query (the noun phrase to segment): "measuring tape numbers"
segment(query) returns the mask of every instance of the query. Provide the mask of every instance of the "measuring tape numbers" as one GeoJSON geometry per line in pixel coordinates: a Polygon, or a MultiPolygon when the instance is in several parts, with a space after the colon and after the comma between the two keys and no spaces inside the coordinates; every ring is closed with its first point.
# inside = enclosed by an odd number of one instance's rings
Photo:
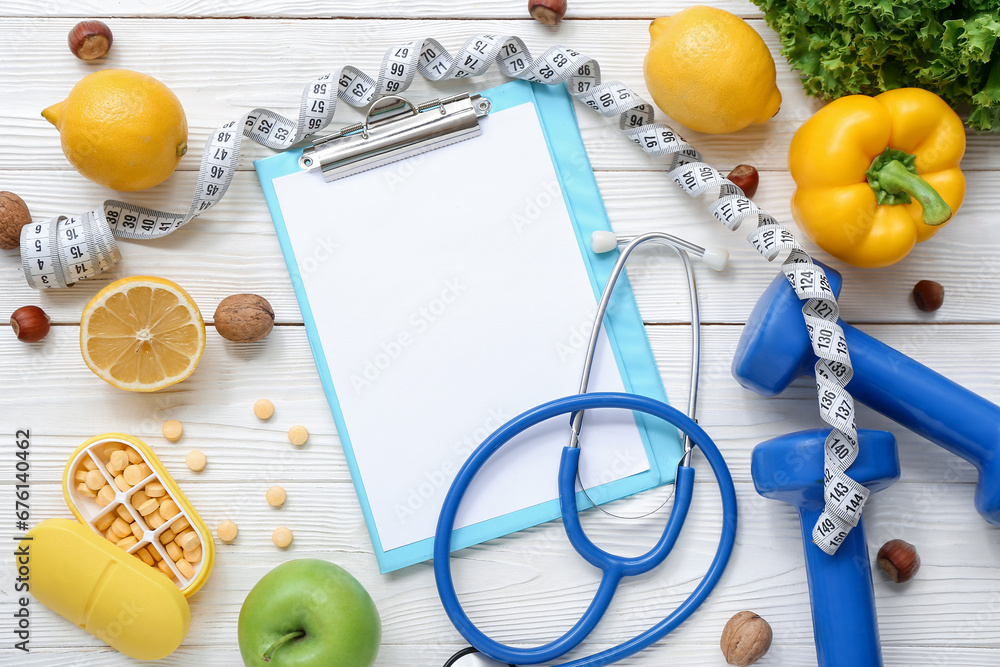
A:
{"type": "Polygon", "coordinates": [[[617,117],[620,130],[649,155],[670,158],[669,177],[691,197],[716,189],[719,195],[709,206],[710,213],[732,231],[748,220],[756,223],[747,240],[769,261],[788,251],[781,269],[803,304],[802,313],[817,360],[815,370],[821,418],[833,428],[825,443],[825,509],[813,529],[813,540],[825,553],[834,553],[858,521],[870,492],[845,474],[858,452],[854,401],[845,388],[853,374],[843,330],[837,323],[839,308],[825,272],[797,242],[791,232],[763,210],[666,125],[654,122],[654,108],[619,81],[602,82],[598,61],[568,47],[554,46],[535,59],[519,37],[484,34],[470,37],[454,56],[431,37],[392,47],[385,52],[377,79],[350,65],[311,81],[302,92],[298,118],[294,121],[267,109],[255,109],[213,131],[202,155],[194,196],[186,213],[159,211],[116,200],[105,201],[101,208],[88,213],[31,224],[22,228],[21,253],[26,279],[32,287],[64,287],[108,269],[121,258],[114,238],[153,239],[165,236],[211,208],[223,198],[235,174],[243,137],[280,152],[330,125],[339,99],[360,109],[382,95],[403,93],[418,74],[431,81],[474,77],[483,74],[495,63],[506,77],[552,85],[565,84],[572,96],[606,117],[617,117]]]}

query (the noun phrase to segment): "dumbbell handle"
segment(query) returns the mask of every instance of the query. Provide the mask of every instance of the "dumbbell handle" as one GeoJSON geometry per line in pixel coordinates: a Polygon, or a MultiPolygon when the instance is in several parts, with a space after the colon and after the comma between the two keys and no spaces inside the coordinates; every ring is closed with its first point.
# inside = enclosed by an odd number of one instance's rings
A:
{"type": "Polygon", "coordinates": [[[827,555],[812,542],[812,529],[824,508],[820,505],[798,508],[805,556],[818,667],[883,667],[871,570],[862,518],[854,529],[850,532],[834,555],[827,555]]]}
{"type": "Polygon", "coordinates": [[[1000,525],[1000,489],[993,482],[993,476],[1000,467],[997,454],[1000,446],[1000,407],[841,320],[850,353],[854,376],[847,388],[855,399],[973,464],[980,472],[981,478],[976,497],[976,508],[991,524],[1000,525]]]}

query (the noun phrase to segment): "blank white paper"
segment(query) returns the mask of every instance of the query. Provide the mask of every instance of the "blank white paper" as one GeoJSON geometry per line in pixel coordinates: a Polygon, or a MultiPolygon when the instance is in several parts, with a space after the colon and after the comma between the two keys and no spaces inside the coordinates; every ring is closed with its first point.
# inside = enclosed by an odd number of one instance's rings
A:
{"type": "MultiPolygon", "coordinates": [[[[454,476],[473,448],[499,425],[530,407],[577,391],[596,300],[533,104],[525,104],[489,115],[481,121],[482,136],[328,184],[318,171],[291,174],[273,182],[383,549],[388,550],[432,537],[441,505],[454,476]]],[[[568,443],[569,417],[564,415],[520,436],[489,462],[466,498],[456,526],[465,526],[558,498],[556,475],[562,448],[568,443]]],[[[590,411],[585,419],[581,479],[589,487],[650,469],[635,419],[621,411],[590,411]]],[[[602,332],[591,381],[591,390],[624,391],[610,345],[602,332]]]]}

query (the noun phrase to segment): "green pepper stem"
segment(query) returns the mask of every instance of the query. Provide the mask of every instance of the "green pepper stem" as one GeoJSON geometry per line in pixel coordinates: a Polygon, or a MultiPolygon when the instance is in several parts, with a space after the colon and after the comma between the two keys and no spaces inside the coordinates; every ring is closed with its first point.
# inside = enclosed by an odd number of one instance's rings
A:
{"type": "Polygon", "coordinates": [[[281,637],[268,647],[263,654],[262,658],[264,662],[270,662],[276,650],[290,641],[296,639],[305,635],[306,633],[302,631],[296,631],[287,634],[281,637]]]}
{"type": "Polygon", "coordinates": [[[938,192],[925,180],[918,175],[910,171],[898,160],[893,159],[886,162],[878,169],[876,179],[880,187],[885,191],[891,194],[906,193],[922,205],[922,221],[929,226],[938,226],[948,221],[952,215],[951,209],[938,192]]]}

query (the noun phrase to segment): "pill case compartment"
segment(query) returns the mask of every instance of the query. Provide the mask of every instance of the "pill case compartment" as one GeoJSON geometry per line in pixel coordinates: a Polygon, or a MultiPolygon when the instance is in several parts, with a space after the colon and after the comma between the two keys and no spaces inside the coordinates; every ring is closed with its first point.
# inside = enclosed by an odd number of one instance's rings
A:
{"type": "Polygon", "coordinates": [[[108,539],[97,523],[107,523],[108,518],[128,516],[141,530],[142,537],[123,551],[138,559],[140,549],[149,549],[156,562],[151,566],[143,560],[145,565],[157,570],[159,561],[164,561],[173,574],[173,581],[186,597],[197,591],[205,582],[214,562],[214,543],[208,529],[157,457],[145,443],[129,435],[113,433],[92,438],[79,447],[70,458],[65,469],[63,488],[67,503],[79,521],[86,524],[103,539],[108,539]],[[161,541],[162,535],[186,522],[197,536],[200,543],[201,559],[192,564],[193,571],[187,578],[180,570],[161,541]],[[108,468],[110,458],[104,452],[109,445],[118,445],[135,450],[151,472],[125,490],[120,489],[108,468]],[[161,483],[167,493],[159,500],[172,499],[179,511],[154,529],[133,503],[134,496],[152,482],[161,483]],[[116,495],[107,505],[102,507],[95,498],[77,489],[76,471],[83,469],[85,465],[99,471],[116,495]]]}

